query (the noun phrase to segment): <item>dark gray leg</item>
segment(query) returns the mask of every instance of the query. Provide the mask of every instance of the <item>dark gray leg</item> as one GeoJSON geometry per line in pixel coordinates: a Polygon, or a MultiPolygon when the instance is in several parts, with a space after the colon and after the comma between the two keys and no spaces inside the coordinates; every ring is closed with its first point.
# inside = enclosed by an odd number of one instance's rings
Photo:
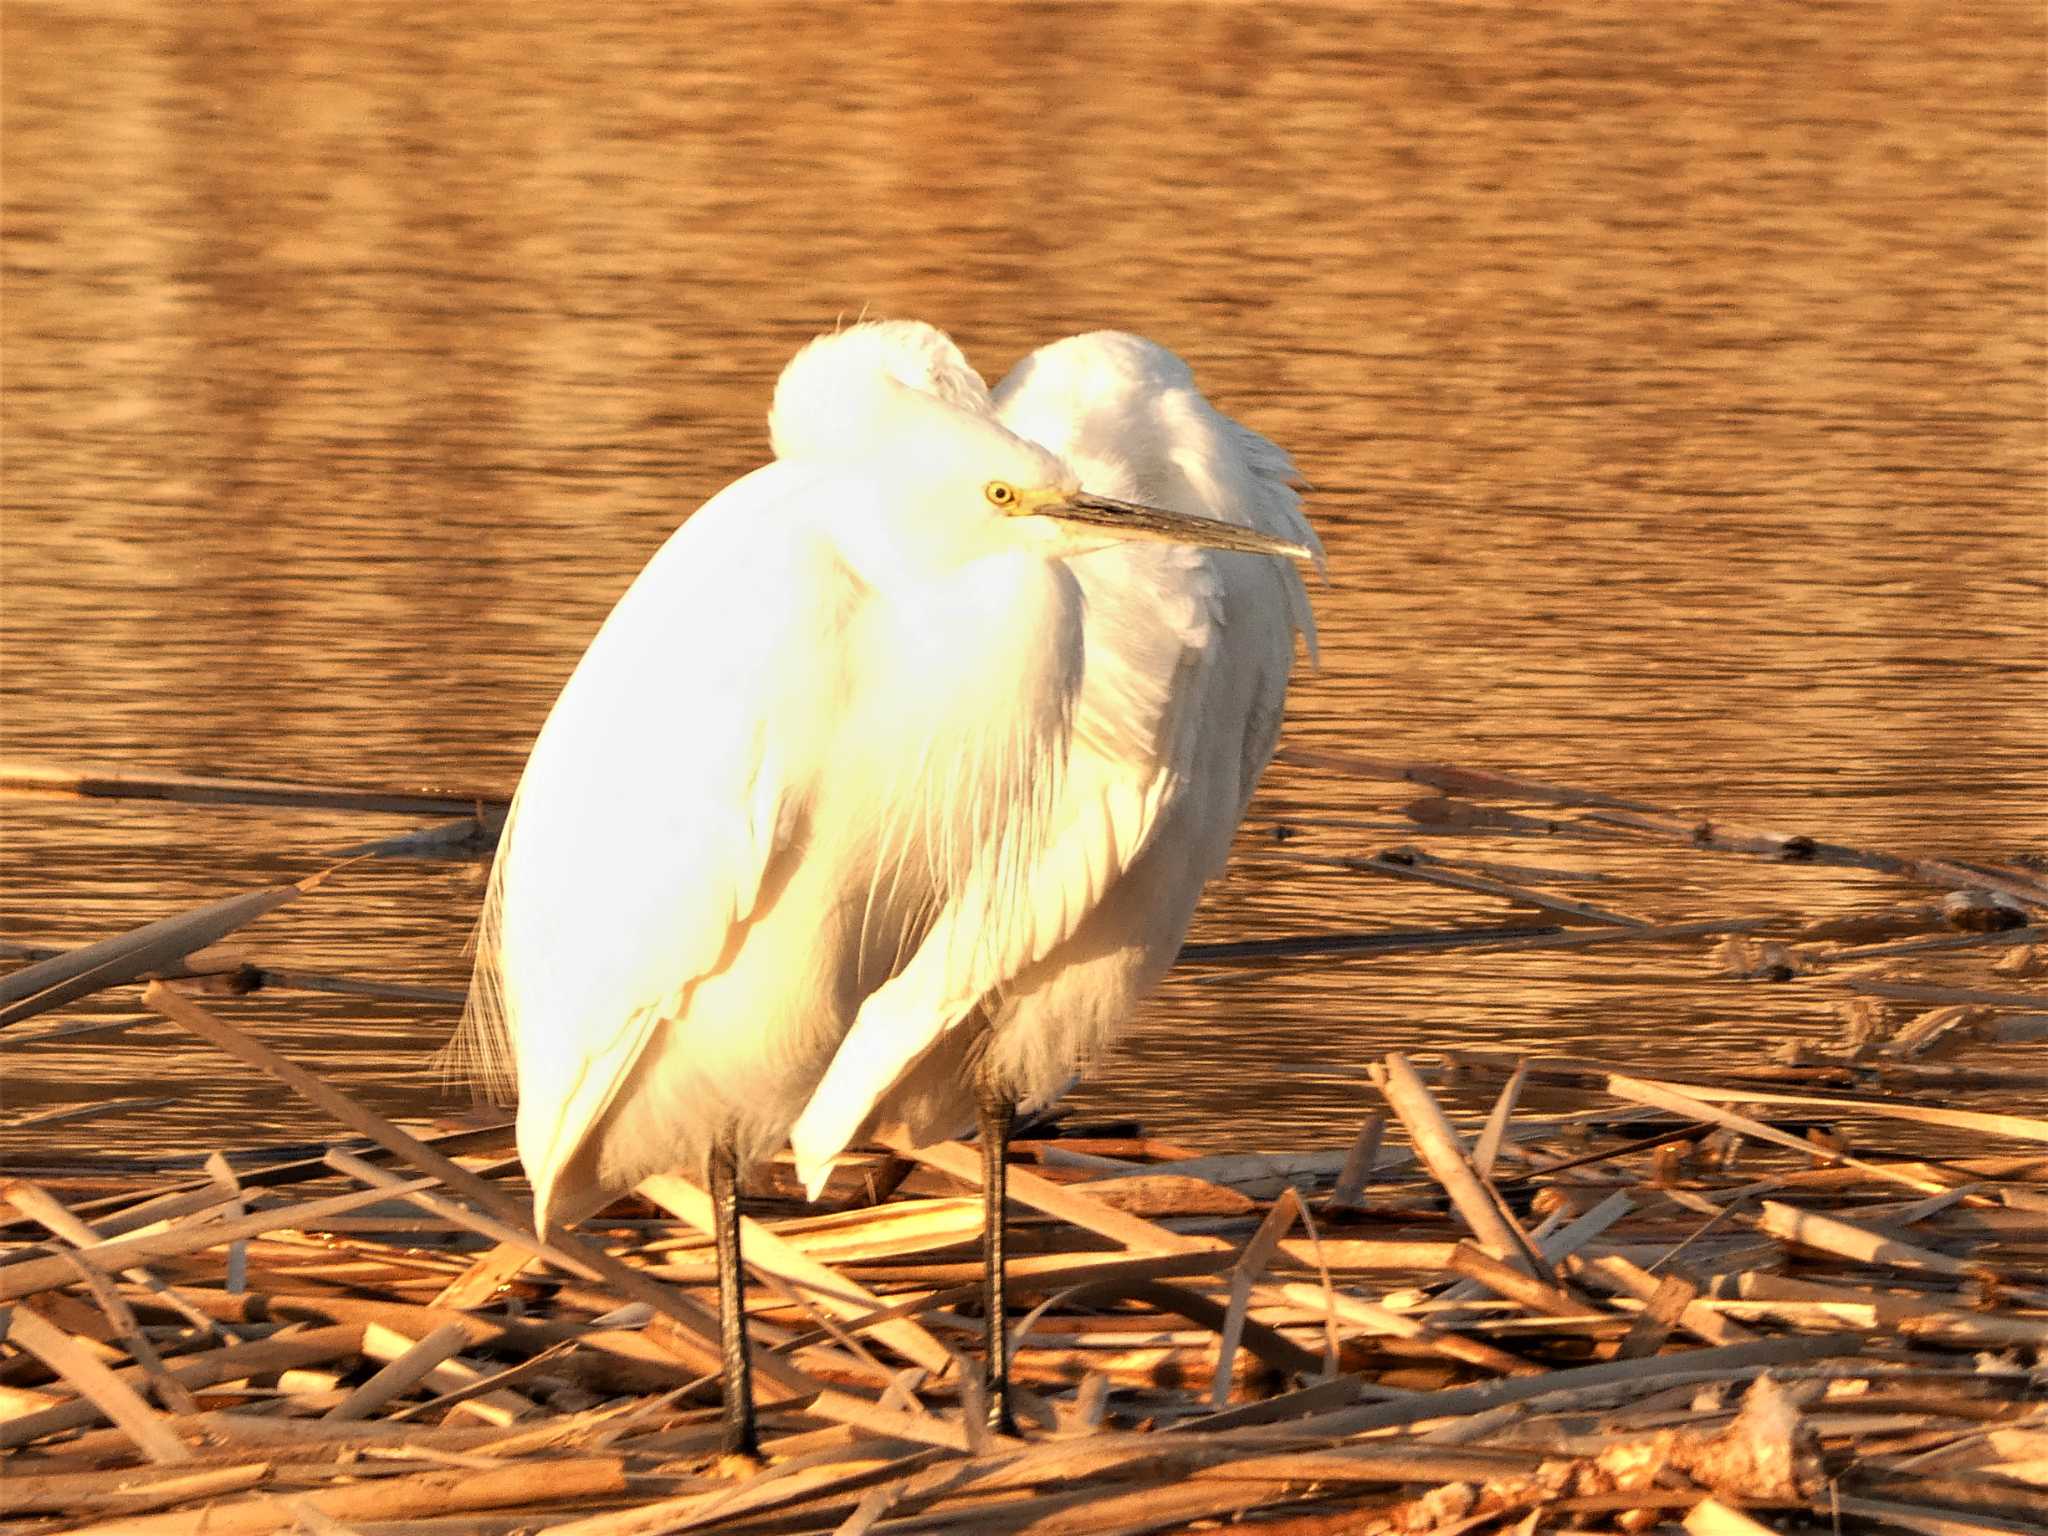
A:
{"type": "Polygon", "coordinates": [[[714,1149],[710,1162],[710,1191],[714,1212],[723,1366],[723,1430],[721,1446],[724,1453],[758,1458],[759,1450],[745,1328],[744,1277],[740,1251],[740,1208],[737,1173],[730,1149],[714,1149]]]}
{"type": "Polygon", "coordinates": [[[1000,1434],[1016,1434],[1010,1401],[1005,1274],[1006,1265],[1004,1219],[1007,1181],[1006,1148],[1015,1117],[1015,1104],[984,1077],[978,1091],[978,1113],[983,1169],[984,1203],[984,1292],[988,1419],[990,1428],[1000,1434]]]}

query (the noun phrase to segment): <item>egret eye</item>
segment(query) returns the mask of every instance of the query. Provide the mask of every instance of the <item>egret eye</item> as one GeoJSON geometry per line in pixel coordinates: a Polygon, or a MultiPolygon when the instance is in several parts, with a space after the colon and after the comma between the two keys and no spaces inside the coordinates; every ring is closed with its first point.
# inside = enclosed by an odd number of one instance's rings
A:
{"type": "Polygon", "coordinates": [[[1004,481],[991,481],[985,488],[985,494],[991,505],[999,509],[1009,509],[1018,504],[1019,494],[1015,487],[1004,481]]]}

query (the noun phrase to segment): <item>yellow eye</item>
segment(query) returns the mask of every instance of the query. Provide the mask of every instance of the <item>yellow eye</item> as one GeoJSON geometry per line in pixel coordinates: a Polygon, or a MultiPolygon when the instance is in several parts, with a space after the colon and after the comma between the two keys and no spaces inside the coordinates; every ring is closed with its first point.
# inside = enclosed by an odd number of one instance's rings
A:
{"type": "Polygon", "coordinates": [[[1018,504],[1019,494],[1015,487],[1004,481],[991,481],[985,488],[985,494],[991,505],[999,509],[1010,509],[1018,504]]]}

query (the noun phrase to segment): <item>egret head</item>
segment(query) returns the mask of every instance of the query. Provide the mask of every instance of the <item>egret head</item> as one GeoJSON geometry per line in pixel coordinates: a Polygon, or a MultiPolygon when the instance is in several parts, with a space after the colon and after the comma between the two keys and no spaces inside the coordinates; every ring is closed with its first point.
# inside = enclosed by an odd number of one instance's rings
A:
{"type": "MultiPolygon", "coordinates": [[[[1179,436],[1158,418],[1163,403],[1200,398],[1190,367],[1172,351],[1145,338],[1121,332],[1097,331],[1069,337],[1039,348],[1018,363],[993,394],[998,412],[1007,426],[1033,441],[1056,444],[1090,462],[1115,465],[1127,459],[1134,442],[1144,449],[1173,442],[1179,436]]],[[[1147,464],[1129,466],[1140,481],[1158,478],[1147,464]]]]}
{"type": "Polygon", "coordinates": [[[816,337],[792,358],[778,378],[768,419],[771,446],[780,459],[843,457],[859,453],[871,427],[858,407],[883,378],[972,413],[993,414],[988,387],[948,335],[923,321],[863,321],[816,337]]]}
{"type": "Polygon", "coordinates": [[[871,471],[878,484],[895,493],[906,532],[924,541],[940,558],[956,561],[1009,551],[1027,551],[1051,558],[1082,554],[1124,541],[1146,540],[1290,557],[1308,554],[1300,544],[1243,526],[1084,491],[1075,469],[1050,451],[1013,433],[990,414],[953,405],[892,383],[888,391],[895,396],[887,430],[877,435],[871,471]]]}

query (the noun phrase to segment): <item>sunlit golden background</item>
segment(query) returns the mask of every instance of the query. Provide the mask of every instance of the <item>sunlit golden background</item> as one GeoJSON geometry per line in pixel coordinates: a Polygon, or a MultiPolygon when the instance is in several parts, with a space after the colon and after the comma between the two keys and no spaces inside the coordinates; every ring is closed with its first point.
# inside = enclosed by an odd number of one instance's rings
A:
{"type": "MultiPolygon", "coordinates": [[[[1177,348],[1216,401],[1294,451],[1330,554],[1322,669],[1297,683],[1293,743],[1529,773],[1769,828],[1906,851],[2003,857],[2048,841],[2048,510],[2044,510],[2044,26],[2041,6],[804,5],[202,5],[8,1],[4,24],[4,749],[15,760],[506,791],[553,693],[617,593],[676,521],[767,452],[762,417],[778,367],[810,334],[865,311],[945,325],[992,378],[1038,342],[1096,326],[1132,328],[1177,348]]],[[[1363,1101],[1363,1063],[1386,1048],[1484,1040],[1703,1062],[1834,1027],[1817,993],[1726,979],[1699,950],[1440,957],[1176,977],[1080,1101],[1210,1145],[1346,1140],[1363,1101]]],[[[402,824],[311,813],[15,801],[4,804],[4,933],[77,942],[320,866],[329,852],[402,824]]],[[[1276,767],[1197,938],[1497,920],[1497,904],[1305,863],[1419,840],[1399,786],[1276,767]]],[[[0,1058],[13,1107],[130,1093],[174,1102],[90,1128],[95,1148],[322,1135],[275,1089],[158,1024],[0,1058]]],[[[459,987],[481,869],[453,862],[358,865],[238,940],[270,964],[459,987]]],[[[1516,843],[1492,854],[1586,873],[1571,893],[1649,918],[1883,906],[1896,884],[1607,845],[1516,843]]],[[[437,1102],[422,1061],[453,1021],[447,1007],[268,994],[226,1006],[268,1038],[393,1110],[437,1102]]],[[[132,991],[78,1004],[60,1022],[138,1017],[132,991]]]]}

